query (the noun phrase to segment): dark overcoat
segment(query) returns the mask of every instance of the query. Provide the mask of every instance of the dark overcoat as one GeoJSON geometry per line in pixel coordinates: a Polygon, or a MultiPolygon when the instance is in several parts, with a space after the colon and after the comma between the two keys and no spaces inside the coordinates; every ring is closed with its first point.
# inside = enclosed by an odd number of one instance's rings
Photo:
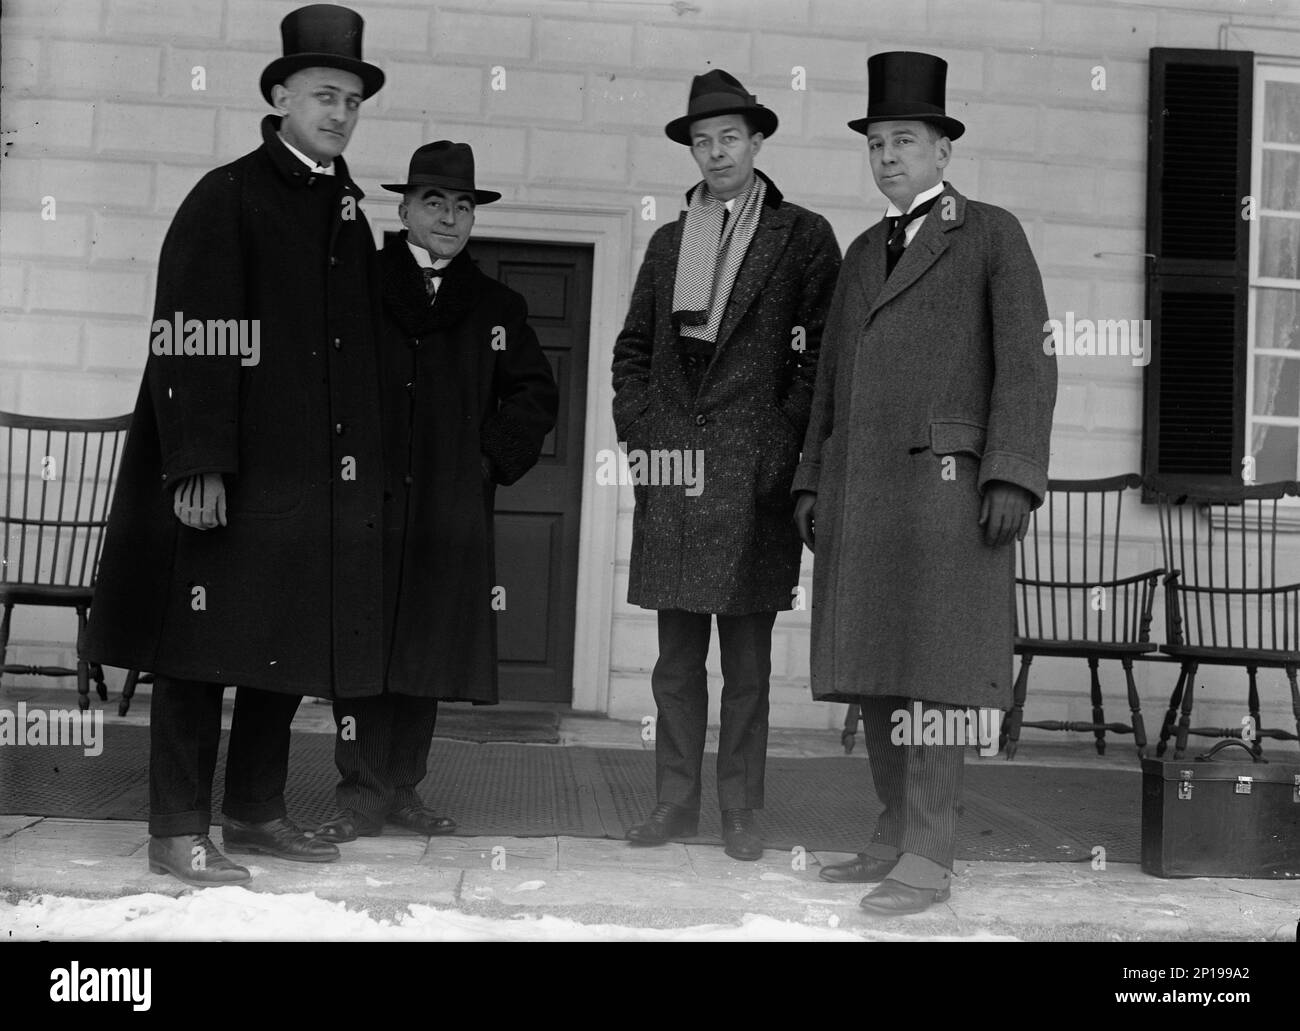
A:
{"type": "Polygon", "coordinates": [[[334,177],[314,173],[279,141],[277,116],[263,121],[262,147],[204,176],[181,204],[164,240],[159,263],[154,320],[258,320],[261,351],[256,365],[243,365],[238,357],[158,356],[151,348],[125,448],[82,654],[93,661],[181,677],[327,698],[377,694],[381,688],[381,516],[383,485],[375,344],[378,302],[373,240],[344,161],[336,159],[334,177]],[[194,473],[222,473],[228,499],[228,525],[204,531],[182,526],[173,513],[173,486],[194,473]]]}
{"type": "Polygon", "coordinates": [[[638,275],[626,321],[615,345],[613,365],[614,417],[619,440],[631,451],[672,450],[703,453],[702,492],[690,495],[688,486],[636,484],[628,602],[644,608],[732,614],[791,609],[799,574],[801,544],[793,525],[790,487],[808,417],[823,327],[840,263],[840,251],[829,223],[820,215],[786,201],[769,179],[765,204],[728,301],[712,357],[697,394],[691,393],[678,356],[672,306],[680,239],[686,215],[654,233],[638,275]]]}
{"type": "Polygon", "coordinates": [[[828,320],[810,423],[793,489],[816,491],[814,584],[812,603],[812,691],[818,700],[851,701],[860,695],[890,695],[976,707],[1008,708],[1013,654],[1013,546],[989,547],[978,523],[983,490],[992,479],[1022,486],[1040,504],[1046,489],[1050,434],[1056,389],[1056,359],[1043,351],[1046,308],[1040,274],[1019,222],[1004,209],[968,200],[948,186],[886,280],[886,221],[866,230],[848,249],[828,320]]]}
{"type": "Polygon", "coordinates": [[[537,462],[546,435],[555,424],[559,398],[551,366],[528,323],[525,298],[477,269],[467,247],[447,266],[434,303],[430,305],[420,269],[402,235],[388,239],[379,257],[383,297],[381,356],[384,449],[388,483],[384,512],[384,606],[387,641],[386,689],[395,693],[486,703],[498,700],[493,517],[496,484],[513,484],[537,462]],[[484,477],[483,455],[490,460],[491,478],[484,477]]]}

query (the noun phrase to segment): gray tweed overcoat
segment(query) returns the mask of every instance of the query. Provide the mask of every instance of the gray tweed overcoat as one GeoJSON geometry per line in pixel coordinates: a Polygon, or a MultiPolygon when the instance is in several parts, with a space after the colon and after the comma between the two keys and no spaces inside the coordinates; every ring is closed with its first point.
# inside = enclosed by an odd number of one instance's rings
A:
{"type": "Polygon", "coordinates": [[[1056,360],[1043,352],[1046,308],[1040,274],[1018,220],[1004,209],[966,199],[949,185],[889,276],[885,276],[887,222],[874,225],[850,244],[829,313],[809,427],[792,489],[816,491],[814,585],[812,603],[812,691],[818,700],[852,700],[861,695],[894,695],[966,706],[1009,707],[1013,651],[1013,546],[989,547],[978,524],[983,490],[992,479],[1020,485],[1040,504],[1046,488],[1050,433],[1056,389],[1056,360]]]}
{"type": "Polygon", "coordinates": [[[631,450],[698,451],[704,455],[702,491],[692,496],[687,485],[636,485],[628,602],[646,608],[729,614],[790,609],[799,573],[801,543],[793,527],[790,488],[808,418],[823,327],[840,263],[840,250],[826,218],[786,201],[769,179],[765,205],[727,305],[712,359],[695,396],[689,389],[676,348],[672,306],[679,242],[685,216],[655,232],[639,272],[624,327],[616,342],[613,361],[614,417],[619,439],[631,450]]]}

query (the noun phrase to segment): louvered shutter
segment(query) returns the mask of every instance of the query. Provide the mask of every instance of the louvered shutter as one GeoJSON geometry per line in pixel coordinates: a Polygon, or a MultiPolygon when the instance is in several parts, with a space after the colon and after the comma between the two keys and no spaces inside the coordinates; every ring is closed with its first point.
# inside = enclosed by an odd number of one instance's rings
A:
{"type": "Polygon", "coordinates": [[[1249,192],[1253,54],[1248,52],[1153,48],[1150,53],[1147,250],[1155,257],[1147,262],[1146,307],[1154,345],[1144,382],[1143,472],[1180,478],[1196,485],[1239,484],[1245,439],[1249,222],[1242,217],[1244,201],[1249,192]]]}

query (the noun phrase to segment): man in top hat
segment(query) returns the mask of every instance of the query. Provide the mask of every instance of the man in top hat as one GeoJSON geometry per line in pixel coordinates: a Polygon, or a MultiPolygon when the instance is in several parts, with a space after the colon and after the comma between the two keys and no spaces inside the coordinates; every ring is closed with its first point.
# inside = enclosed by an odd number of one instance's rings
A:
{"type": "Polygon", "coordinates": [[[440,700],[497,703],[493,515],[496,485],[513,484],[536,463],[557,415],[558,395],[551,367],[528,323],[525,298],[479,270],[467,249],[478,205],[499,201],[501,193],[476,188],[473,151],[468,144],[437,141],[414,151],[405,182],[383,185],[402,196],[398,212],[406,231],[389,237],[378,259],[383,296],[380,368],[386,483],[383,523],[383,692],[376,697],[335,699],[338,812],[316,834],[332,843],[380,834],[386,821],[428,835],[453,833],[457,823],[425,806],[415,788],[424,776],[440,700]]]}
{"type": "Polygon", "coordinates": [[[708,705],[706,663],[713,618],[717,618],[723,678],[717,780],[726,852],[735,859],[757,860],[763,847],[752,811],[763,807],[772,631],[777,611],[795,607],[801,552],[789,490],[806,426],[823,326],[840,261],[839,248],[826,218],[786,201],[774,182],[753,166],[765,140],[775,133],[779,119],[725,70],[694,77],[686,114],[665,126],[669,139],[688,148],[703,178],[688,191],[682,215],[652,236],[613,357],[614,421],[634,475],[635,506],[628,601],[657,612],[659,656],[650,679],[656,704],[656,808],[627,835],[634,844],[653,845],[697,832],[708,705]],[[646,476],[647,459],[667,453],[680,457],[682,476],[646,476]]]}
{"type": "Polygon", "coordinates": [[[850,244],[831,308],[803,456],[793,485],[799,531],[815,554],[812,616],[812,690],[817,699],[860,702],[875,790],[884,808],[863,854],[820,871],[830,881],[880,883],[861,903],[877,916],[916,912],[949,897],[966,733],[948,711],[1008,707],[1013,650],[1013,546],[1045,492],[1057,368],[1041,346],[1046,309],[1041,278],[1020,223],[1004,209],[967,199],[942,178],[964,125],[944,112],[945,61],[927,54],[895,52],[869,58],[869,112],[848,125],[866,137],[872,173],[889,204],[884,218],[850,244]],[[921,730],[941,719],[945,731],[939,744],[921,730]]]}
{"type": "Polygon", "coordinates": [[[178,209],[162,247],[150,348],[114,502],[83,654],[102,663],[152,671],[149,867],[198,885],[247,881],[249,872],[223,856],[208,836],[224,686],[237,684],[223,804],[224,850],[310,862],[335,860],[337,846],[307,836],[287,817],[284,796],[291,721],[303,695],[339,697],[378,692],[381,668],[381,512],[383,489],[374,330],[374,244],[343,156],[363,102],[383,86],[384,73],[361,59],[362,18],[342,6],[314,5],[291,12],[281,24],[284,53],[261,74],[261,93],[277,112],[263,119],[258,149],[203,176],[178,209]],[[234,336],[260,341],[257,348],[234,348],[234,336]]]}

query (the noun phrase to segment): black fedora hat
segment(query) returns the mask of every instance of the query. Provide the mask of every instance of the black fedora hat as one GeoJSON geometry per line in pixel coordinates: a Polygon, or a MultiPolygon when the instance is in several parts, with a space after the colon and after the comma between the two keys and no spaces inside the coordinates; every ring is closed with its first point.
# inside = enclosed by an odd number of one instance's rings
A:
{"type": "Polygon", "coordinates": [[[698,120],[726,114],[739,113],[749,116],[756,131],[762,132],[764,136],[770,136],[777,130],[778,118],[774,112],[758,103],[756,96],[749,94],[735,77],[719,68],[694,77],[690,90],[687,114],[671,121],[665,126],[665,133],[671,139],[684,145],[690,145],[689,125],[698,120]]]}
{"type": "Polygon", "coordinates": [[[947,62],[936,56],[918,52],[896,51],[872,55],[868,60],[868,108],[866,117],[847,122],[849,128],[866,135],[872,122],[887,121],[919,120],[935,124],[951,141],[959,138],[966,131],[963,123],[945,114],[945,102],[947,62]]]}
{"type": "Polygon", "coordinates": [[[488,204],[500,199],[502,194],[494,191],[480,190],[475,187],[475,172],[473,152],[470,145],[443,140],[421,146],[412,155],[409,164],[407,182],[399,184],[381,184],[384,189],[399,193],[422,187],[432,187],[447,191],[473,193],[476,204],[488,204]]]}
{"type": "Polygon", "coordinates": [[[384,85],[385,75],[379,68],[361,60],[363,23],[361,16],[348,8],[332,4],[313,4],[291,11],[281,22],[283,56],[271,62],[262,73],[260,84],[262,94],[268,103],[272,103],[272,86],[282,83],[295,72],[310,67],[328,67],[341,69],[357,75],[363,83],[363,98],[368,99],[384,85]]]}

